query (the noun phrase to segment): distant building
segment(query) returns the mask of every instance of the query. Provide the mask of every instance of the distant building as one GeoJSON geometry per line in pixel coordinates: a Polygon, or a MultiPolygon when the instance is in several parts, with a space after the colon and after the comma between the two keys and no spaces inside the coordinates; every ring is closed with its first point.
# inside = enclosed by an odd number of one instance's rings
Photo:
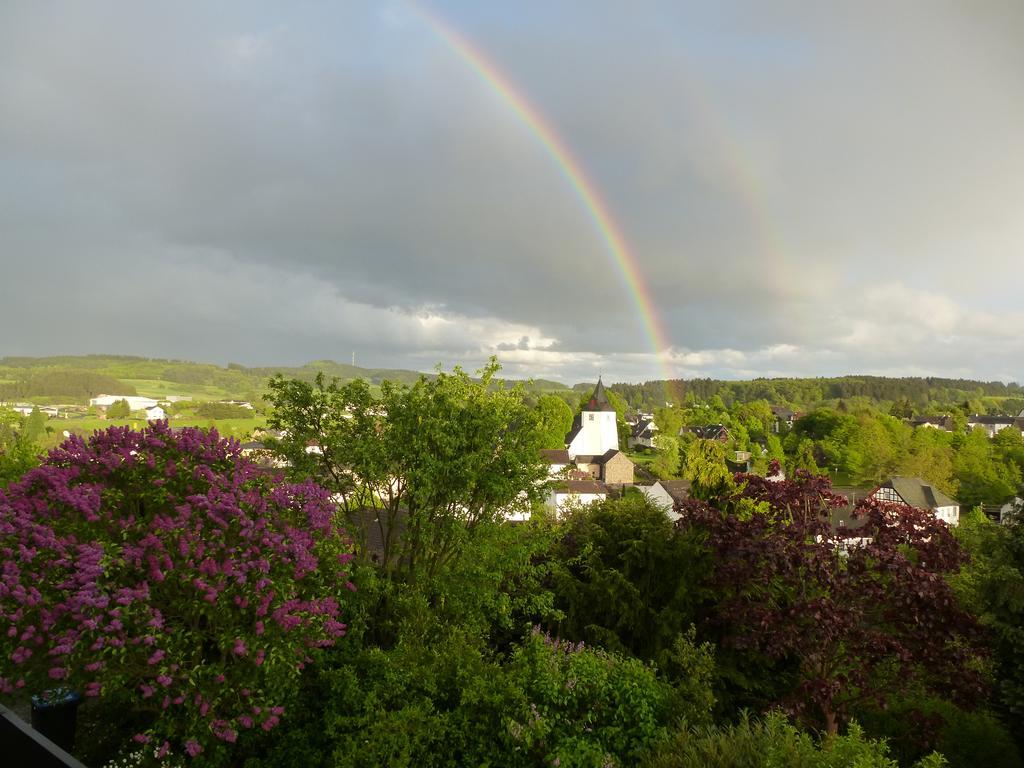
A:
{"type": "Polygon", "coordinates": [[[909,422],[912,427],[918,427],[933,428],[948,432],[954,431],[954,423],[951,415],[943,415],[941,416],[930,416],[913,418],[909,422]]]}
{"type": "Polygon", "coordinates": [[[689,498],[691,484],[689,480],[659,480],[650,486],[636,486],[647,499],[665,510],[667,516],[672,520],[677,520],[682,516],[674,509],[677,505],[681,504],[689,498]]]}
{"type": "Polygon", "coordinates": [[[167,415],[164,409],[161,406],[157,405],[150,408],[146,409],[146,417],[147,421],[160,420],[166,419],[167,415]]]}
{"type": "Polygon", "coordinates": [[[641,416],[631,430],[628,447],[633,448],[637,446],[648,448],[654,448],[654,441],[658,428],[653,419],[641,416]]]}
{"type": "Polygon", "coordinates": [[[134,411],[141,410],[147,410],[158,405],[158,400],[151,398],[138,396],[120,395],[107,395],[103,394],[89,400],[89,405],[104,410],[120,400],[125,400],[130,410],[134,411]]]}
{"type": "Polygon", "coordinates": [[[874,490],[869,496],[878,500],[899,503],[933,512],[937,518],[953,526],[958,525],[960,504],[926,481],[916,477],[896,477],[891,478],[874,490]]]}
{"type": "Polygon", "coordinates": [[[967,422],[968,429],[973,429],[977,427],[984,429],[990,438],[995,436],[996,433],[1005,429],[1014,429],[1018,432],[1021,432],[1024,425],[1024,419],[1007,415],[983,415],[975,414],[968,417],[967,422]]]}
{"type": "Polygon", "coordinates": [[[547,503],[559,516],[568,509],[577,505],[582,506],[605,500],[608,494],[606,486],[598,480],[567,480],[556,483],[552,488],[547,503]]]}
{"type": "Polygon", "coordinates": [[[727,428],[722,424],[709,424],[711,425],[691,426],[686,426],[681,429],[681,433],[690,433],[696,435],[699,439],[710,440],[726,443],[730,440],[730,434],[727,428]]]}
{"type": "Polygon", "coordinates": [[[600,377],[593,394],[575,419],[565,441],[570,456],[583,455],[595,456],[605,454],[609,449],[619,450],[616,413],[607,397],[603,383],[600,377]]]}
{"type": "Polygon", "coordinates": [[[775,418],[772,427],[773,433],[780,433],[783,429],[787,430],[792,428],[798,415],[797,413],[785,406],[773,405],[770,408],[775,418]]]}

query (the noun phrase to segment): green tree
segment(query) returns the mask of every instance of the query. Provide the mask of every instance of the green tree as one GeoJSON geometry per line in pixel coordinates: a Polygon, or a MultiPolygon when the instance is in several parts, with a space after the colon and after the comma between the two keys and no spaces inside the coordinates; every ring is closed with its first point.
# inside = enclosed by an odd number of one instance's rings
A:
{"type": "Polygon", "coordinates": [[[790,474],[794,474],[798,470],[805,470],[814,474],[820,474],[821,471],[817,464],[814,452],[814,445],[812,441],[805,438],[799,442],[797,449],[792,461],[789,466],[790,474]]]}
{"type": "Polygon", "coordinates": [[[671,479],[678,476],[680,465],[680,454],[678,438],[658,431],[654,436],[655,457],[649,466],[650,470],[660,478],[665,479],[671,479]]]}
{"type": "Polygon", "coordinates": [[[1006,525],[995,524],[976,509],[962,516],[955,535],[970,556],[968,563],[955,580],[954,585],[962,602],[970,608],[989,629],[994,640],[996,696],[999,711],[1010,726],[1019,747],[1024,750],[1024,637],[1024,522],[1019,518],[1006,525]]]}
{"type": "Polygon", "coordinates": [[[116,401],[108,407],[106,412],[107,418],[114,419],[120,419],[129,418],[131,411],[128,401],[124,399],[121,399],[116,401]]]}
{"type": "Polygon", "coordinates": [[[573,513],[564,524],[561,537],[553,552],[555,562],[554,581],[557,605],[565,614],[558,626],[560,635],[660,663],[664,667],[676,638],[695,621],[695,607],[700,596],[694,586],[700,582],[707,567],[704,551],[695,539],[674,534],[673,525],[665,511],[638,494],[596,504],[573,513]]]}
{"type": "Polygon", "coordinates": [[[573,420],[573,411],[563,399],[555,395],[545,394],[538,399],[536,409],[540,424],[542,448],[556,449],[565,448],[565,437],[571,428],[573,420]]]}
{"type": "Polygon", "coordinates": [[[475,381],[459,368],[433,377],[422,376],[412,387],[384,380],[379,401],[373,398],[368,383],[358,379],[342,386],[319,375],[313,383],[276,376],[270,383],[274,412],[268,423],[287,435],[272,447],[291,462],[291,471],[303,476],[310,474],[337,494],[339,503],[359,539],[357,549],[362,558],[369,560],[368,526],[376,526],[382,542],[381,561],[387,575],[408,581],[433,577],[457,556],[476,526],[502,520],[510,509],[540,501],[548,471],[539,456],[541,436],[536,412],[525,404],[522,385],[507,389],[493,378],[500,367],[493,358],[475,381]]]}
{"type": "Polygon", "coordinates": [[[725,461],[725,447],[717,441],[699,439],[692,442],[686,451],[684,474],[691,482],[690,496],[707,501],[728,497],[735,488],[733,477],[725,461]]]}
{"type": "Polygon", "coordinates": [[[20,477],[38,463],[39,447],[28,436],[25,427],[26,419],[10,408],[0,407],[0,488],[3,488],[20,477]]]}
{"type": "Polygon", "coordinates": [[[959,436],[954,444],[957,448],[954,463],[954,475],[959,486],[958,499],[963,506],[970,507],[980,504],[1001,504],[1013,498],[1020,484],[1020,477],[1013,468],[1001,462],[994,449],[993,443],[982,428],[976,428],[963,436],[959,436]]]}

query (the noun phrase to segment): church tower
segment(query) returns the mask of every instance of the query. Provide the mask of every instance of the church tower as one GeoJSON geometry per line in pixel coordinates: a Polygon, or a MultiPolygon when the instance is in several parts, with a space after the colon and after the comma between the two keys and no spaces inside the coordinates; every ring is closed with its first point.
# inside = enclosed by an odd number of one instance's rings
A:
{"type": "Polygon", "coordinates": [[[565,438],[569,457],[582,456],[601,456],[610,450],[616,451],[619,449],[616,419],[617,415],[608,398],[603,383],[599,377],[595,390],[583,408],[582,412],[575,417],[572,428],[565,438]]]}

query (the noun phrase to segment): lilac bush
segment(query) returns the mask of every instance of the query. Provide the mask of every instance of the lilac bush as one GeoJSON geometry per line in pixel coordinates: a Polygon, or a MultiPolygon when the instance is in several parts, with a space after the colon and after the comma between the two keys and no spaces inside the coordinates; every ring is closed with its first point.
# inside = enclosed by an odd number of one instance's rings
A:
{"type": "Polygon", "coordinates": [[[345,633],[338,601],[352,586],[346,577],[351,548],[328,492],[313,483],[279,484],[241,456],[238,444],[201,429],[171,430],[166,422],[155,422],[140,431],[116,426],[85,439],[72,437],[0,496],[0,693],[35,692],[57,687],[72,687],[87,696],[119,701],[145,724],[133,738],[139,743],[196,757],[216,747],[277,726],[303,667],[345,633]]]}

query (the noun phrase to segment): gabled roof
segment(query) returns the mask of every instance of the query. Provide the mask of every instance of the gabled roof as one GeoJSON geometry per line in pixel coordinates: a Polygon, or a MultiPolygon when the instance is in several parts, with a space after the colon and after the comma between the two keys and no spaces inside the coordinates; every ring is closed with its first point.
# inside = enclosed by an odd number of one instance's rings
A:
{"type": "Polygon", "coordinates": [[[615,411],[608,398],[606,391],[600,376],[599,380],[592,395],[587,402],[583,409],[585,411],[615,411]]]}
{"type": "Polygon", "coordinates": [[[607,494],[607,487],[602,483],[595,480],[569,480],[556,484],[555,492],[577,494],[607,494]]]}
{"type": "Polygon", "coordinates": [[[542,458],[549,464],[566,464],[570,463],[570,459],[568,451],[565,449],[542,449],[540,452],[542,458]]]}
{"type": "Polygon", "coordinates": [[[632,464],[633,462],[618,449],[610,449],[600,456],[594,457],[590,463],[601,465],[606,463],[613,458],[620,455],[632,464]]]}
{"type": "Polygon", "coordinates": [[[959,506],[959,502],[951,498],[936,488],[920,478],[894,476],[878,487],[881,488],[891,488],[910,506],[930,510],[950,506],[959,506]]]}
{"type": "Polygon", "coordinates": [[[632,430],[632,437],[636,438],[641,437],[652,437],[652,432],[657,430],[657,427],[651,419],[639,419],[632,430]]]}
{"type": "Polygon", "coordinates": [[[698,437],[702,439],[712,440],[717,439],[723,434],[728,436],[728,429],[722,424],[710,424],[712,425],[692,426],[684,427],[683,429],[694,434],[698,437]]]}
{"type": "Polygon", "coordinates": [[[977,414],[970,416],[967,420],[968,424],[996,425],[1003,424],[1013,425],[1017,421],[1015,417],[1007,415],[982,415],[977,414]]]}

